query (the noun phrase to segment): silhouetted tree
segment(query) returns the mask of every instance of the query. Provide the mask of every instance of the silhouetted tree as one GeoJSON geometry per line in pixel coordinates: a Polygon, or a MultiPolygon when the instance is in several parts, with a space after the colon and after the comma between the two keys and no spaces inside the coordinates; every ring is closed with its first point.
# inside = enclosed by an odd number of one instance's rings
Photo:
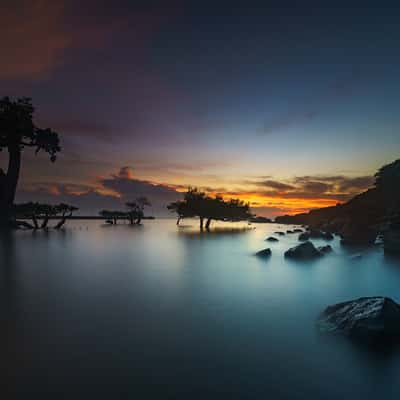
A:
{"type": "Polygon", "coordinates": [[[99,212],[99,215],[105,219],[107,223],[116,225],[119,219],[126,219],[127,217],[127,213],[125,212],[113,210],[103,210],[99,212]]]}
{"type": "Polygon", "coordinates": [[[188,218],[192,218],[196,216],[193,211],[189,208],[187,203],[185,200],[181,200],[169,204],[167,207],[170,211],[174,212],[178,215],[177,222],[176,224],[179,225],[181,220],[181,219],[188,218]]]}
{"type": "Polygon", "coordinates": [[[25,147],[30,147],[34,148],[36,154],[42,150],[48,153],[52,162],[56,161],[56,153],[60,151],[59,140],[58,134],[50,129],[41,129],[34,125],[33,118],[34,108],[30,98],[20,98],[14,101],[7,97],[0,99],[0,151],[6,149],[8,152],[8,166],[6,172],[0,171],[0,226],[11,226],[11,222],[12,210],[18,182],[21,164],[21,158],[22,152],[25,147]]]}
{"type": "Polygon", "coordinates": [[[30,224],[25,221],[16,221],[17,226],[21,226],[27,228],[36,230],[39,229],[48,229],[48,223],[50,219],[59,217],[60,221],[54,226],[54,229],[61,229],[68,217],[72,216],[72,213],[79,208],[62,203],[58,205],[53,205],[31,202],[14,205],[14,218],[32,219],[32,224],[30,224]],[[38,220],[42,220],[42,224],[39,224],[38,220]]]}
{"type": "Polygon", "coordinates": [[[73,212],[78,210],[79,208],[66,204],[62,203],[57,206],[56,207],[56,213],[61,215],[61,220],[56,224],[55,229],[61,229],[65,223],[67,219],[68,218],[72,216],[73,212]]]}
{"type": "Polygon", "coordinates": [[[181,219],[195,216],[199,217],[200,223],[200,230],[204,230],[204,220],[206,220],[205,227],[208,231],[212,220],[227,221],[233,222],[238,221],[247,220],[252,217],[249,205],[238,199],[232,199],[226,202],[220,195],[213,198],[200,191],[196,188],[189,188],[182,201],[173,202],[167,206],[168,209],[177,213],[178,215],[177,225],[181,219]]]}
{"type": "Polygon", "coordinates": [[[144,216],[144,208],[147,206],[151,206],[150,202],[146,197],[142,196],[137,198],[136,201],[131,202],[127,202],[126,205],[129,209],[128,213],[127,214],[131,225],[132,224],[140,224],[142,219],[144,216]]]}

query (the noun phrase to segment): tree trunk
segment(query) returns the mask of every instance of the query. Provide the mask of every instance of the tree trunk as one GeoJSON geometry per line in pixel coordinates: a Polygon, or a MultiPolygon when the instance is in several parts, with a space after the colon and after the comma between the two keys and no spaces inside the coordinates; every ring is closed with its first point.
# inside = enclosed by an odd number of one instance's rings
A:
{"type": "Polygon", "coordinates": [[[200,230],[203,231],[204,227],[204,218],[202,217],[200,217],[200,230]]]}
{"type": "Polygon", "coordinates": [[[43,220],[41,227],[41,229],[46,229],[49,221],[49,217],[50,216],[46,215],[43,220]]]}
{"type": "Polygon", "coordinates": [[[54,229],[58,230],[62,228],[65,223],[67,219],[67,217],[71,217],[72,215],[72,214],[71,212],[68,216],[65,214],[62,215],[62,217],[61,221],[58,222],[54,228],[54,229]]]}
{"type": "Polygon", "coordinates": [[[8,146],[9,159],[7,173],[3,180],[4,180],[3,184],[1,188],[0,201],[0,225],[4,227],[5,226],[11,226],[12,210],[14,202],[19,176],[21,164],[21,150],[18,143],[13,143],[8,146]]]}
{"type": "Polygon", "coordinates": [[[39,229],[39,225],[36,217],[33,213],[32,217],[32,221],[34,225],[34,229],[36,230],[39,229]]]}
{"type": "Polygon", "coordinates": [[[206,222],[205,228],[207,229],[205,230],[209,230],[210,228],[211,218],[208,218],[206,222]]]}

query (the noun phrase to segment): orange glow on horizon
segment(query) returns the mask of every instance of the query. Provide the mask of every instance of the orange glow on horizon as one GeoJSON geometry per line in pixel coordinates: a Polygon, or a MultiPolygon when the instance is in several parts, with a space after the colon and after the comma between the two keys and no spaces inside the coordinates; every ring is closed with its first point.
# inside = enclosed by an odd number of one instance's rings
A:
{"type": "MultiPolygon", "coordinates": [[[[279,211],[277,215],[287,214],[292,215],[307,212],[313,209],[335,206],[342,201],[332,198],[325,198],[317,197],[313,198],[289,197],[285,197],[284,193],[275,196],[265,195],[261,193],[253,192],[239,192],[235,193],[229,192],[230,193],[212,192],[208,191],[206,195],[213,196],[219,195],[226,199],[237,198],[247,203],[249,203],[254,212],[257,213],[257,208],[275,208],[279,211]]],[[[178,192],[184,193],[188,189],[177,189],[178,192]]]]}

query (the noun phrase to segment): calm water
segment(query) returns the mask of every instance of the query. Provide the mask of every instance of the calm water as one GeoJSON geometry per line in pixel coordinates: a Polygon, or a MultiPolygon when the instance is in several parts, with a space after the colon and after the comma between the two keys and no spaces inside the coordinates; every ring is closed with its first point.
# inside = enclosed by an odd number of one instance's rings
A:
{"type": "Polygon", "coordinates": [[[400,351],[373,352],[344,340],[321,337],[315,330],[315,318],[326,305],[360,296],[387,295],[400,302],[400,262],[385,258],[378,247],[363,253],[361,260],[351,260],[350,255],[356,251],[346,251],[333,241],[334,253],[312,263],[298,263],[284,260],[283,251],[297,243],[297,235],[283,236],[277,244],[262,241],[279,226],[261,224],[246,232],[222,232],[199,235],[195,220],[178,229],[172,220],[146,221],[143,227],[103,226],[98,221],[70,223],[65,232],[19,232],[0,239],[1,322],[0,366],[4,369],[8,385],[2,387],[3,394],[42,395],[78,399],[120,398],[139,399],[243,398],[300,399],[377,398],[400,399],[400,351]],[[259,260],[251,253],[269,246],[273,253],[269,260],[259,260]]]}

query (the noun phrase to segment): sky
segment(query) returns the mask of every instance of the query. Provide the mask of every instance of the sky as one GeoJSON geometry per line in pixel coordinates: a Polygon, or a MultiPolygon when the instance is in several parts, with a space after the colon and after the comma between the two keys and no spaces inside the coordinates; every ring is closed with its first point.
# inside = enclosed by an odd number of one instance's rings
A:
{"type": "MultiPolygon", "coordinates": [[[[400,83],[399,74],[400,6],[388,1],[246,1],[84,1],[17,0],[0,3],[0,96],[31,96],[35,107],[35,124],[57,130],[61,139],[62,151],[53,165],[44,154],[36,155],[25,149],[17,201],[69,202],[78,206],[81,213],[94,214],[104,208],[117,209],[141,194],[150,198],[155,215],[166,215],[166,204],[179,198],[188,186],[196,186],[210,193],[247,200],[257,214],[271,217],[288,213],[292,214],[345,201],[373,184],[373,175],[379,167],[398,158],[400,153],[400,83]]],[[[0,167],[6,163],[4,151],[0,156],[0,167]]]]}

